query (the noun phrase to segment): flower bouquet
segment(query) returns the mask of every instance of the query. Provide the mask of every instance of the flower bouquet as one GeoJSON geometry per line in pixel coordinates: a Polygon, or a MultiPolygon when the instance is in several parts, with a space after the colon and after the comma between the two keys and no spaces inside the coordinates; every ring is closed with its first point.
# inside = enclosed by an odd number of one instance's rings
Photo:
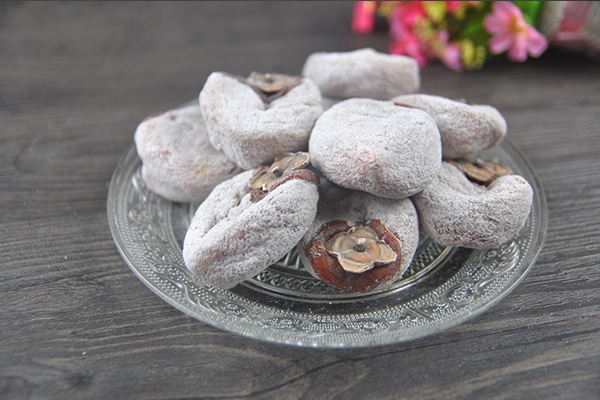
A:
{"type": "Polygon", "coordinates": [[[422,67],[430,60],[437,59],[454,71],[480,69],[491,55],[506,53],[510,61],[523,62],[529,57],[539,57],[548,47],[547,39],[535,28],[543,5],[542,1],[496,1],[492,2],[474,1],[361,1],[355,3],[352,24],[352,30],[356,33],[365,34],[373,31],[376,17],[383,17],[387,20],[392,41],[388,52],[414,57],[422,67]]]}

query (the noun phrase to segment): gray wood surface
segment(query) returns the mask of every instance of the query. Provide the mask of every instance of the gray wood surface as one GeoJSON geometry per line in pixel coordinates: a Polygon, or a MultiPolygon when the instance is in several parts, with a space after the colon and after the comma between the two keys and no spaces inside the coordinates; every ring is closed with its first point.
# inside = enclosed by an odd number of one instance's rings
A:
{"type": "Polygon", "coordinates": [[[530,159],[546,190],[550,220],[544,249],[535,267],[517,289],[486,313],[466,323],[433,336],[404,344],[357,350],[311,350],[259,342],[215,329],[176,311],[147,289],[126,266],[111,239],[106,216],[107,186],[118,159],[132,142],[134,129],[143,117],[195,98],[209,73],[218,69],[243,74],[254,70],[298,73],[306,57],[314,51],[345,51],[369,45],[386,52],[387,35],[355,36],[350,33],[351,3],[54,3],[1,3],[0,15],[0,398],[145,398],[248,398],[567,399],[600,399],[600,123],[600,65],[583,57],[551,50],[540,59],[518,64],[497,60],[478,72],[456,74],[435,63],[422,69],[422,91],[496,106],[508,120],[510,137],[530,159]]]}

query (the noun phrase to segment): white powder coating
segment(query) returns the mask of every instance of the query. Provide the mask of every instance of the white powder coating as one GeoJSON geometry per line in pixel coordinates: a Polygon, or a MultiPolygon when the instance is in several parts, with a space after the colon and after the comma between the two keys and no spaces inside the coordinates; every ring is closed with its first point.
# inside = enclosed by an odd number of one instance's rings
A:
{"type": "Polygon", "coordinates": [[[321,96],[317,87],[310,79],[302,78],[302,82],[287,93],[268,104],[264,103],[259,96],[250,86],[227,74],[220,72],[214,72],[208,78],[200,94],[200,103],[209,131],[209,138],[214,147],[222,151],[242,168],[250,169],[269,162],[276,156],[285,152],[302,151],[306,149],[309,136],[316,120],[322,112],[321,96]]]}
{"type": "Polygon", "coordinates": [[[158,194],[170,200],[183,202],[200,201],[206,198],[211,191],[216,185],[242,171],[222,152],[215,150],[208,139],[208,132],[199,106],[191,106],[180,109],[171,110],[144,120],[137,128],[134,137],[138,154],[143,162],[142,173],[143,178],[149,188],[158,194]]]}
{"type": "Polygon", "coordinates": [[[188,269],[212,285],[227,289],[254,276],[281,258],[295,246],[305,233],[316,215],[318,199],[317,184],[300,179],[292,179],[280,185],[258,202],[250,202],[250,195],[246,193],[249,181],[256,171],[252,170],[244,172],[217,186],[205,201],[197,209],[185,238],[183,248],[183,258],[188,269]]]}
{"type": "Polygon", "coordinates": [[[306,251],[311,242],[325,224],[338,220],[350,221],[361,221],[365,222],[372,219],[378,219],[396,236],[400,243],[402,251],[401,258],[401,267],[397,275],[388,282],[386,286],[398,279],[409,267],[418,245],[419,237],[419,226],[417,213],[410,199],[395,200],[391,199],[386,199],[362,192],[352,191],[349,195],[337,202],[319,201],[317,216],[300,243],[301,252],[300,253],[301,259],[306,269],[315,277],[310,261],[306,251]]]}
{"type": "Polygon", "coordinates": [[[422,229],[436,242],[445,246],[460,246],[470,248],[493,248],[505,243],[518,233],[525,224],[530,211],[533,197],[533,189],[523,177],[516,175],[502,176],[491,183],[487,188],[470,182],[460,170],[451,164],[444,162],[437,178],[422,192],[414,196],[413,200],[418,212],[422,229]]]}
{"type": "Polygon", "coordinates": [[[362,97],[383,100],[388,100],[395,96],[414,92],[419,89],[420,79],[418,63],[412,58],[404,56],[380,53],[370,48],[366,48],[350,52],[330,53],[313,53],[307,59],[303,68],[302,74],[313,80],[319,88],[323,96],[338,98],[362,97]]]}
{"type": "Polygon", "coordinates": [[[422,94],[414,94],[395,97],[392,101],[404,104],[424,110],[432,116],[438,125],[442,142],[442,154],[445,159],[452,159],[471,154],[494,145],[501,141],[507,132],[507,122],[496,108],[486,105],[470,105],[442,97],[422,94]]]}
{"type": "Polygon", "coordinates": [[[367,99],[350,99],[337,104],[322,114],[315,125],[309,143],[309,152],[313,164],[321,174],[334,183],[345,188],[364,191],[382,197],[398,199],[408,197],[420,191],[433,180],[439,170],[441,163],[441,147],[440,136],[434,120],[424,111],[395,105],[391,102],[387,102],[367,99]]]}

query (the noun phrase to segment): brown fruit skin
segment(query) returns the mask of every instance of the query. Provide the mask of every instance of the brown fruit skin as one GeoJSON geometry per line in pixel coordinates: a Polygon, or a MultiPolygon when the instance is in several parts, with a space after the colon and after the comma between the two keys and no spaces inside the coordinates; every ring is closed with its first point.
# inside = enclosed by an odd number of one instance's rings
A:
{"type": "Polygon", "coordinates": [[[307,251],[313,271],[321,280],[339,289],[350,292],[368,293],[396,278],[401,267],[402,253],[400,241],[385,226],[380,220],[373,219],[363,223],[358,221],[351,222],[338,220],[324,225],[308,246],[307,251]],[[329,254],[326,249],[327,242],[338,233],[347,231],[353,227],[362,225],[372,228],[382,240],[392,248],[397,255],[397,259],[390,263],[378,266],[368,271],[361,273],[346,272],[339,263],[336,257],[329,254]]]}

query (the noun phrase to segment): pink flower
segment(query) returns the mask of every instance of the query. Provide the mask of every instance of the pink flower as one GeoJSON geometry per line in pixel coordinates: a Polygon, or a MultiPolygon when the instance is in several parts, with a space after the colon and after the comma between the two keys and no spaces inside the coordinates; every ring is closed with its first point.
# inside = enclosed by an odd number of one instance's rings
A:
{"type": "Polygon", "coordinates": [[[422,42],[418,36],[414,32],[413,26],[418,23],[421,18],[425,17],[425,12],[420,2],[405,2],[398,5],[390,14],[388,18],[390,26],[390,35],[394,38],[394,42],[390,45],[389,52],[392,54],[407,55],[413,58],[422,66],[426,65],[430,57],[426,43],[422,42]]]}
{"type": "Polygon", "coordinates": [[[449,13],[453,13],[455,12],[463,6],[463,2],[461,1],[446,1],[446,6],[449,13]]]}
{"type": "Polygon", "coordinates": [[[444,30],[436,31],[435,39],[431,42],[431,50],[437,58],[449,68],[455,71],[462,71],[463,67],[461,61],[461,50],[459,46],[449,42],[449,33],[444,30]]]}
{"type": "Polygon", "coordinates": [[[525,22],[520,9],[510,2],[502,1],[493,2],[493,11],[485,16],[483,23],[486,30],[494,36],[489,40],[490,51],[494,54],[499,54],[508,50],[508,55],[511,60],[515,61],[524,62],[527,58],[528,54],[534,57],[538,57],[547,49],[547,41],[539,32],[525,22]]]}
{"type": "Polygon", "coordinates": [[[431,57],[430,56],[427,46],[419,40],[417,36],[413,34],[410,30],[406,30],[403,34],[397,36],[394,42],[389,46],[389,54],[407,55],[415,59],[421,67],[425,66],[431,57]]]}
{"type": "Polygon", "coordinates": [[[375,17],[377,10],[379,6],[379,2],[375,1],[357,1],[354,5],[353,11],[352,26],[352,30],[354,33],[365,34],[372,32],[374,28],[375,17]]]}
{"type": "Polygon", "coordinates": [[[400,25],[405,28],[410,28],[417,23],[418,23],[419,19],[426,17],[426,13],[420,1],[415,1],[413,2],[409,1],[400,3],[394,8],[389,17],[390,21],[390,29],[393,30],[394,26],[398,26],[400,25]]]}
{"type": "Polygon", "coordinates": [[[454,13],[463,7],[469,5],[473,6],[477,5],[480,1],[446,1],[446,7],[448,12],[452,14],[454,13]]]}

